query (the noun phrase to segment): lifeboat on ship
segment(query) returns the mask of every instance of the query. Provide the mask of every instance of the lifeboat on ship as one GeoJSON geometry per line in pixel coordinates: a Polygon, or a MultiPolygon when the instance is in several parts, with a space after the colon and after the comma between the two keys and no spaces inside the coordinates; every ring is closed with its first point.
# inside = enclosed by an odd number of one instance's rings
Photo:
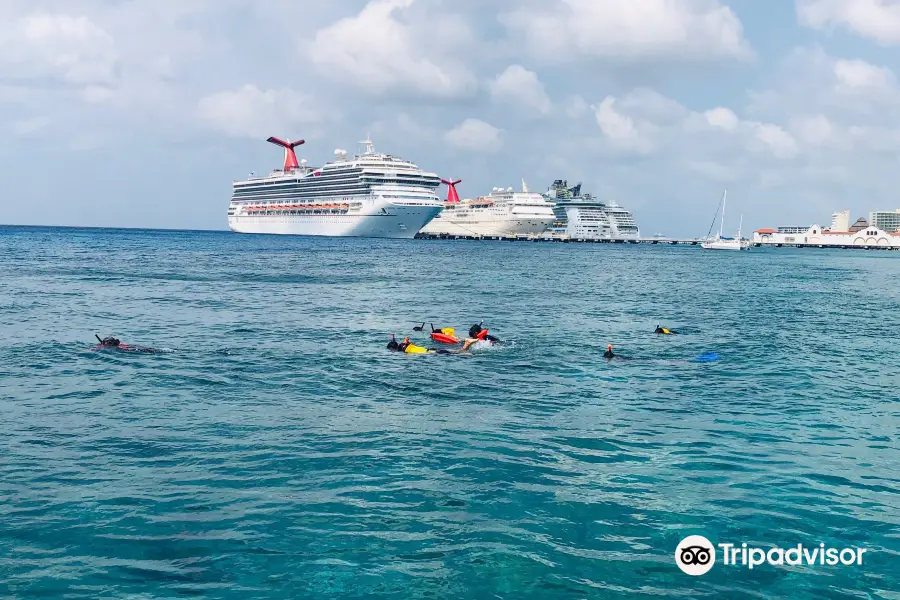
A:
{"type": "Polygon", "coordinates": [[[459,344],[460,340],[455,335],[455,328],[449,328],[435,329],[432,323],[430,324],[432,330],[430,335],[433,341],[445,344],[459,344]]]}

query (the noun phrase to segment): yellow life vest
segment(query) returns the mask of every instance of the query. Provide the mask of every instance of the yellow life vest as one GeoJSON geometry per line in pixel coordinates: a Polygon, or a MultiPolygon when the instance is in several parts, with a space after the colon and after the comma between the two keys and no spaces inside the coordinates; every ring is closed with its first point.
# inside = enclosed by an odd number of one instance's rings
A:
{"type": "Polygon", "coordinates": [[[409,343],[405,349],[405,353],[427,353],[427,348],[419,346],[409,343]]]}
{"type": "Polygon", "coordinates": [[[444,328],[440,330],[442,334],[453,336],[455,335],[455,328],[444,328]]]}

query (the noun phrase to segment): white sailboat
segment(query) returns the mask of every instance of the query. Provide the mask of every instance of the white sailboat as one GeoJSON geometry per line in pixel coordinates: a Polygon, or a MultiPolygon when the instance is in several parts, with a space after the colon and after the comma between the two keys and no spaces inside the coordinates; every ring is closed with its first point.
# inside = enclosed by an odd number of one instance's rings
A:
{"type": "Polygon", "coordinates": [[[717,236],[714,237],[708,236],[706,240],[701,243],[701,247],[705,249],[724,250],[747,250],[750,246],[750,241],[742,239],[741,235],[742,225],[742,214],[736,239],[723,237],[723,232],[725,209],[727,190],[724,191],[721,203],[722,213],[720,223],[720,228],[717,236]]]}

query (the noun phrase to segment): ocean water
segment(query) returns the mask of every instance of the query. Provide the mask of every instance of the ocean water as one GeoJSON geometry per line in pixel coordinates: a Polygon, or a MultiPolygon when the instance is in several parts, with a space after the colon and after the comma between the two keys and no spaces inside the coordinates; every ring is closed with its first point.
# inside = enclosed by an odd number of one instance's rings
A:
{"type": "Polygon", "coordinates": [[[707,252],[690,247],[292,238],[204,232],[0,228],[0,598],[364,598],[381,599],[778,598],[900,598],[900,371],[898,364],[900,252],[758,249],[739,254],[707,252]],[[701,534],[717,545],[865,547],[863,565],[746,567],[717,564],[705,576],[686,576],[673,561],[680,539],[701,534]],[[395,354],[384,348],[392,333],[427,343],[412,327],[424,321],[464,331],[481,320],[507,344],[461,356],[395,354]],[[159,355],[92,350],[95,333],[162,349],[159,355]],[[633,360],[606,362],[601,356],[607,343],[633,360]],[[655,336],[657,322],[682,332],[677,336],[655,336]],[[721,355],[714,363],[690,361],[706,351],[721,355]]]}

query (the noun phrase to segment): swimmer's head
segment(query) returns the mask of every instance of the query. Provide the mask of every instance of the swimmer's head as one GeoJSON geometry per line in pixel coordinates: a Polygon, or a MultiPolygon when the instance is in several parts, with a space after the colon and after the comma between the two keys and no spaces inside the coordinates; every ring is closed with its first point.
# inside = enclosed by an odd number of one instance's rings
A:
{"type": "Polygon", "coordinates": [[[391,350],[397,350],[399,346],[396,340],[395,334],[394,336],[393,334],[391,340],[387,343],[387,348],[391,350]]]}
{"type": "Polygon", "coordinates": [[[111,336],[103,338],[101,342],[102,345],[107,346],[111,346],[116,347],[120,345],[120,340],[111,336]]]}

